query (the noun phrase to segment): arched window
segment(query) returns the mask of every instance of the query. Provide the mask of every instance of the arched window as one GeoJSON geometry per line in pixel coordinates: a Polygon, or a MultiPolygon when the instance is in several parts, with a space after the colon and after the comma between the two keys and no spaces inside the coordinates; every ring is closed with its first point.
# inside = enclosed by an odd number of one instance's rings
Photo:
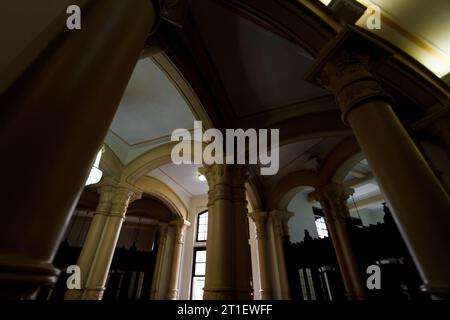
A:
{"type": "Polygon", "coordinates": [[[198,216],[197,224],[197,228],[196,241],[199,242],[206,242],[207,238],[208,228],[208,211],[207,211],[200,213],[198,216]]]}

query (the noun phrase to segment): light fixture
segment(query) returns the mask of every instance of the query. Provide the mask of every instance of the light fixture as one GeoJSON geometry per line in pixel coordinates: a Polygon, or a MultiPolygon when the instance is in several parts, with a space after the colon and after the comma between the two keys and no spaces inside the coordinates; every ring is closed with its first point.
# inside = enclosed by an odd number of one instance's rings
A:
{"type": "Polygon", "coordinates": [[[103,174],[99,167],[102,155],[105,151],[103,144],[101,148],[98,152],[93,165],[91,169],[90,173],[86,182],[85,185],[86,186],[98,183],[101,179],[103,174]]]}
{"type": "Polygon", "coordinates": [[[199,173],[198,172],[198,177],[197,175],[198,180],[202,181],[202,182],[206,181],[206,178],[203,174],[199,173]]]}

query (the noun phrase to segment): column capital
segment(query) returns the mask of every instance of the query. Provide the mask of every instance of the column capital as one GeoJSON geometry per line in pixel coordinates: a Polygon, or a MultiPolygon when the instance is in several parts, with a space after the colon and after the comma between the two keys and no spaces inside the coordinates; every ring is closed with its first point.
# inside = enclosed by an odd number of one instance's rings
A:
{"type": "Polygon", "coordinates": [[[207,180],[209,188],[208,197],[209,205],[213,204],[215,200],[219,200],[223,199],[228,200],[232,200],[235,202],[246,202],[245,195],[245,183],[247,180],[249,171],[246,166],[231,164],[212,164],[214,165],[209,165],[199,168],[199,172],[205,176],[207,180]],[[244,190],[243,192],[238,191],[239,189],[244,190]]]}
{"type": "Polygon", "coordinates": [[[275,209],[275,210],[270,211],[269,215],[273,222],[274,230],[276,235],[281,237],[285,236],[289,236],[289,232],[288,223],[289,219],[294,216],[294,213],[284,210],[275,209]]]}
{"type": "Polygon", "coordinates": [[[378,100],[391,101],[390,95],[386,93],[378,81],[371,72],[374,64],[385,49],[376,43],[362,32],[353,27],[347,27],[331,41],[331,43],[323,50],[310,71],[306,77],[306,79],[327,89],[334,94],[336,101],[342,112],[342,117],[345,124],[349,113],[365,102],[376,98],[378,100]]]}
{"type": "Polygon", "coordinates": [[[176,234],[175,235],[176,240],[175,238],[176,243],[180,244],[184,244],[184,239],[186,230],[191,224],[190,222],[182,218],[181,218],[170,221],[170,225],[171,225],[175,227],[176,234]]]}
{"type": "Polygon", "coordinates": [[[249,212],[248,215],[252,220],[255,224],[256,228],[256,238],[259,239],[265,239],[267,235],[266,229],[267,225],[268,216],[267,212],[263,211],[256,210],[256,211],[249,212]]]}
{"type": "Polygon", "coordinates": [[[354,189],[346,187],[343,184],[332,183],[318,188],[307,196],[310,201],[318,201],[321,205],[327,217],[327,219],[332,220],[343,219],[348,218],[349,214],[348,208],[346,203],[350,196],[354,193],[354,189]]]}

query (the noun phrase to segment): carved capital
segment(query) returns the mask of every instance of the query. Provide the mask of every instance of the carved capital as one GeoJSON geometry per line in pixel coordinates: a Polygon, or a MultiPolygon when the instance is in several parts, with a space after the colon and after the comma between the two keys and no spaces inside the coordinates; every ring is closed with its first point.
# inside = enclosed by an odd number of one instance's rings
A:
{"type": "Polygon", "coordinates": [[[188,227],[192,224],[188,221],[183,219],[176,219],[178,220],[174,220],[169,223],[175,227],[175,243],[178,244],[184,244],[185,233],[187,228],[188,227]]]}
{"type": "Polygon", "coordinates": [[[333,183],[316,189],[316,190],[308,195],[308,199],[318,201],[321,205],[326,215],[327,221],[333,221],[338,220],[345,219],[349,217],[349,211],[346,203],[349,197],[354,193],[353,189],[345,187],[340,184],[333,183]]]}
{"type": "Polygon", "coordinates": [[[272,221],[274,229],[275,235],[281,237],[285,236],[289,236],[289,232],[288,223],[289,220],[294,214],[290,212],[282,210],[272,210],[269,215],[272,221]]]}
{"type": "Polygon", "coordinates": [[[356,54],[344,51],[326,64],[320,75],[320,83],[334,94],[336,101],[342,112],[342,116],[345,123],[349,113],[357,107],[370,100],[379,100],[390,101],[389,95],[385,92],[376,78],[369,71],[370,56],[367,54],[356,54]]]}
{"type": "Polygon", "coordinates": [[[256,238],[259,239],[265,239],[267,235],[267,224],[268,216],[267,212],[259,211],[255,211],[248,213],[248,215],[254,222],[256,227],[256,238]]]}
{"type": "Polygon", "coordinates": [[[114,196],[112,200],[110,215],[119,217],[124,218],[128,207],[130,203],[136,200],[141,198],[142,192],[133,188],[126,186],[119,186],[115,188],[114,196]]]}
{"type": "Polygon", "coordinates": [[[373,100],[390,102],[391,98],[383,89],[378,81],[371,72],[375,66],[375,63],[384,55],[390,55],[387,51],[365,34],[356,28],[352,27],[347,27],[330,42],[328,46],[321,52],[313,67],[305,78],[309,81],[318,84],[329,90],[334,94],[336,101],[342,112],[345,123],[349,113],[366,102],[373,100]]]}
{"type": "Polygon", "coordinates": [[[209,187],[208,197],[209,201],[208,206],[213,204],[217,200],[232,200],[235,202],[246,202],[245,193],[245,182],[248,176],[248,171],[245,166],[238,165],[218,164],[205,166],[199,169],[199,172],[206,177],[209,187]]]}
{"type": "Polygon", "coordinates": [[[159,225],[158,236],[158,244],[159,248],[163,247],[165,245],[167,237],[168,228],[168,224],[166,223],[162,223],[159,225]]]}

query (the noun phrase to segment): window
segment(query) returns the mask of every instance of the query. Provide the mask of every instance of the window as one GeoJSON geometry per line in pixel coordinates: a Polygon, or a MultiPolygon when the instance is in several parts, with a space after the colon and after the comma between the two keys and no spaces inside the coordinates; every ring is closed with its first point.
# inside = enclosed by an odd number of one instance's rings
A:
{"type": "Polygon", "coordinates": [[[198,217],[197,228],[197,232],[196,241],[199,242],[206,242],[207,238],[208,224],[208,212],[206,211],[204,212],[199,214],[198,217]]]}
{"type": "Polygon", "coordinates": [[[328,237],[328,232],[326,224],[325,219],[324,217],[317,217],[316,215],[315,222],[319,238],[323,238],[328,237]]]}
{"type": "Polygon", "coordinates": [[[192,289],[191,296],[192,300],[203,300],[203,290],[205,281],[206,261],[206,248],[194,248],[194,263],[193,268],[192,289]]]}

